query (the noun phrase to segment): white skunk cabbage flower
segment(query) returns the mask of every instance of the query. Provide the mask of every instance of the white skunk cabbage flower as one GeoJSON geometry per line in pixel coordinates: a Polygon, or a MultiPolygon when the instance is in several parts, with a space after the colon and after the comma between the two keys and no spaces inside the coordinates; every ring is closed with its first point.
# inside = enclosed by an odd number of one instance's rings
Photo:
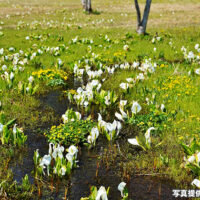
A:
{"type": "Polygon", "coordinates": [[[78,150],[76,146],[72,145],[68,148],[68,152],[72,155],[76,157],[77,157],[78,150]]]}
{"type": "Polygon", "coordinates": [[[152,127],[148,129],[145,134],[146,141],[150,146],[151,142],[151,137],[150,133],[152,130],[156,130],[154,129],[156,128],[152,127]]]}
{"type": "Polygon", "coordinates": [[[133,138],[132,139],[128,139],[128,142],[133,145],[140,146],[137,140],[138,139],[133,138]]]}
{"type": "Polygon", "coordinates": [[[135,114],[136,114],[141,111],[142,107],[140,106],[138,102],[134,101],[133,102],[131,109],[132,113],[135,114]]]}
{"type": "Polygon", "coordinates": [[[191,184],[191,185],[195,185],[196,187],[200,188],[200,180],[196,179],[194,179],[191,184]]]}
{"type": "Polygon", "coordinates": [[[121,196],[124,197],[124,196],[123,192],[126,185],[126,183],[125,182],[121,182],[118,186],[118,190],[121,192],[121,196]]]}
{"type": "Polygon", "coordinates": [[[96,199],[94,200],[108,200],[106,188],[105,190],[105,187],[101,186],[97,193],[96,199]]]}

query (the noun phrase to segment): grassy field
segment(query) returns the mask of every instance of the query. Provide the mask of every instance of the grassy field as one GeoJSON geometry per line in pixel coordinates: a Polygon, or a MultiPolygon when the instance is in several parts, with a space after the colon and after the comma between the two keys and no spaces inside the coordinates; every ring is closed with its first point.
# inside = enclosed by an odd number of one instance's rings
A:
{"type": "MultiPolygon", "coordinates": [[[[152,144],[162,143],[158,146],[154,145],[147,152],[137,148],[127,142],[123,152],[126,158],[119,165],[125,167],[132,177],[132,172],[147,174],[157,174],[173,181],[181,188],[192,188],[191,183],[194,178],[199,179],[200,173],[199,158],[192,162],[187,161],[192,155],[197,157],[200,150],[199,134],[200,130],[200,103],[200,79],[198,71],[200,67],[200,47],[196,45],[200,43],[200,5],[199,0],[171,0],[153,1],[147,29],[148,35],[140,36],[136,34],[136,13],[132,0],[108,0],[104,2],[100,0],[92,0],[93,14],[83,12],[80,1],[76,0],[41,1],[19,0],[0,1],[0,103],[0,112],[4,113],[7,121],[15,118],[19,126],[25,129],[38,127],[38,122],[45,124],[49,122],[53,124],[60,120],[54,114],[51,108],[40,109],[41,104],[38,97],[58,88],[64,91],[71,89],[69,79],[74,76],[74,65],[77,64],[79,68],[85,69],[86,65],[85,59],[89,60],[89,65],[95,70],[99,69],[99,63],[102,63],[104,74],[98,78],[102,85],[102,89],[114,91],[119,101],[123,99],[128,101],[126,108],[130,112],[133,101],[137,101],[143,109],[137,115],[131,116],[122,123],[133,126],[129,134],[120,136],[121,141],[138,136],[142,138],[148,128],[155,126],[156,130],[152,137],[152,144]],[[132,65],[135,61],[144,64],[152,65],[156,62],[155,72],[151,73],[136,68],[118,69],[112,75],[106,72],[107,67],[125,63],[132,65]],[[127,82],[126,78],[132,78],[137,81],[126,91],[119,87],[121,83],[127,82]],[[28,78],[33,75],[35,80],[31,87],[37,86],[35,92],[31,94],[28,78]],[[4,72],[14,73],[13,81],[7,79],[4,72]],[[145,80],[136,80],[136,77],[142,71],[145,75],[145,80]],[[19,84],[24,83],[29,89],[21,92],[19,84]],[[52,69],[52,77],[46,73],[42,75],[43,71],[52,69]],[[180,49],[184,46],[187,50],[185,53],[180,49]],[[162,103],[165,107],[164,111],[160,109],[162,103]],[[105,82],[101,82],[102,78],[106,78],[105,82]],[[184,144],[189,145],[189,150],[184,144]]],[[[29,199],[35,189],[28,184],[9,187],[5,182],[12,183],[12,174],[10,170],[1,170],[7,169],[14,155],[15,148],[11,144],[5,145],[1,144],[0,149],[0,163],[4,163],[0,168],[0,190],[0,197],[7,199],[6,192],[9,199],[29,199]],[[24,191],[21,195],[19,191],[24,191]]],[[[111,109],[119,112],[118,104],[111,109]]],[[[140,2],[143,10],[145,0],[140,2]]]]}

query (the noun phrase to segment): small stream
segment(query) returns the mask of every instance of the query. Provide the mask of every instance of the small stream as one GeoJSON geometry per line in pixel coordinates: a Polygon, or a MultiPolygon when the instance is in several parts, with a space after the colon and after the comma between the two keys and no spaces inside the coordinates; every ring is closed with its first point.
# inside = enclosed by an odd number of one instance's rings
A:
{"type": "MultiPolygon", "coordinates": [[[[80,200],[81,197],[87,197],[90,192],[90,186],[101,186],[110,187],[109,200],[120,200],[120,193],[117,189],[118,184],[123,181],[117,174],[121,173],[115,168],[113,170],[111,166],[108,170],[103,163],[97,158],[102,156],[106,147],[108,150],[108,142],[102,137],[100,137],[97,142],[95,149],[89,151],[87,147],[82,147],[79,153],[78,158],[79,162],[78,163],[79,167],[73,170],[69,180],[64,180],[59,186],[59,191],[57,194],[49,189],[45,190],[41,199],[51,199],[60,200],[64,198],[66,185],[68,185],[68,191],[67,196],[69,200],[80,200]],[[99,164],[98,175],[96,176],[98,163],[99,164]]],[[[132,177],[127,185],[130,199],[135,200],[167,200],[176,199],[172,197],[172,192],[173,186],[166,181],[162,181],[151,177],[137,176],[139,177],[132,177]]],[[[25,130],[26,134],[28,135],[27,148],[20,156],[13,159],[10,165],[14,175],[14,179],[18,182],[27,174],[29,175],[29,180],[34,184],[34,178],[31,172],[34,169],[33,156],[35,150],[39,148],[39,152],[42,156],[48,153],[48,144],[44,136],[40,134],[36,134],[31,130],[25,130]]],[[[67,98],[61,97],[61,91],[57,90],[49,92],[49,93],[41,98],[42,105],[49,106],[54,109],[56,115],[61,116],[69,108],[77,109],[74,105],[70,104],[67,98]]],[[[79,84],[74,82],[74,88],[78,88],[79,84]]],[[[43,129],[50,128],[48,124],[43,129]]],[[[120,148],[123,148],[123,142],[122,142],[120,148]]],[[[119,140],[119,146],[120,144],[120,138],[119,140]]]]}

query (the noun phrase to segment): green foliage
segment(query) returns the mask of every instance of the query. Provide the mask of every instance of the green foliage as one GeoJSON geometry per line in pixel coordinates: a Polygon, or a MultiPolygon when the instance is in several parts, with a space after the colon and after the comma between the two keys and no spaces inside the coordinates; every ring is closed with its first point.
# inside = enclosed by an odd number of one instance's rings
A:
{"type": "Polygon", "coordinates": [[[122,200],[129,200],[128,197],[128,189],[125,187],[123,191],[123,195],[122,200]]]}
{"type": "Polygon", "coordinates": [[[131,33],[126,33],[125,37],[127,38],[125,39],[129,39],[133,38],[133,34],[131,33]]]}
{"type": "Polygon", "coordinates": [[[45,70],[41,69],[40,70],[32,73],[33,76],[37,79],[42,80],[40,81],[45,81],[48,87],[49,86],[55,87],[58,86],[65,86],[66,84],[65,82],[68,78],[68,73],[62,70],[54,69],[49,69],[45,70]]]}
{"type": "Polygon", "coordinates": [[[27,136],[25,136],[22,130],[16,127],[16,123],[14,126],[13,125],[16,121],[16,119],[11,120],[4,124],[5,122],[5,116],[2,112],[1,115],[1,119],[0,124],[1,128],[0,132],[1,142],[3,145],[8,144],[10,144],[16,146],[23,146],[27,139],[27,136]],[[11,128],[13,127],[13,129],[11,128]]]}
{"type": "Polygon", "coordinates": [[[152,146],[152,140],[151,142],[152,138],[150,133],[148,136],[148,129],[144,136],[142,135],[136,136],[136,140],[139,146],[145,151],[149,150],[153,147],[155,148],[161,145],[163,143],[161,142],[157,143],[159,144],[154,144],[154,142],[152,146]]]}
{"type": "Polygon", "coordinates": [[[55,87],[60,86],[64,86],[67,84],[61,79],[55,79],[48,81],[47,86],[55,87]]]}
{"type": "Polygon", "coordinates": [[[66,114],[62,115],[63,122],[66,123],[72,121],[79,121],[81,118],[81,114],[78,112],[73,111],[73,109],[69,109],[64,113],[66,114]]]}
{"type": "Polygon", "coordinates": [[[184,163],[181,165],[187,169],[191,170],[196,176],[200,176],[200,143],[198,139],[194,138],[193,139],[190,143],[190,145],[187,145],[182,142],[181,145],[186,155],[184,163]]]}
{"type": "Polygon", "coordinates": [[[34,152],[33,160],[34,162],[34,166],[35,168],[33,172],[36,179],[40,178],[42,175],[42,173],[43,171],[41,166],[39,166],[41,157],[40,156],[38,150],[37,150],[35,151],[34,152]]]}
{"type": "Polygon", "coordinates": [[[68,122],[64,124],[60,124],[59,126],[52,126],[50,131],[47,133],[45,133],[45,135],[48,139],[49,142],[55,143],[59,143],[67,146],[71,144],[77,145],[75,144],[83,143],[86,141],[86,137],[90,132],[92,128],[97,124],[91,120],[79,120],[81,121],[76,121],[68,122]]]}
{"type": "Polygon", "coordinates": [[[197,138],[193,138],[191,141],[190,145],[187,145],[182,142],[180,143],[186,155],[190,156],[194,154],[199,151],[200,151],[200,142],[197,138]]]}
{"type": "Polygon", "coordinates": [[[31,186],[28,175],[26,174],[24,178],[22,178],[22,188],[27,191],[29,191],[31,188],[31,186]]]}
{"type": "Polygon", "coordinates": [[[135,115],[127,120],[127,124],[128,123],[135,125],[139,127],[141,131],[145,132],[148,128],[149,127],[153,127],[157,128],[157,133],[162,133],[163,130],[167,128],[169,128],[170,122],[170,121],[175,119],[176,115],[176,111],[171,111],[170,113],[164,112],[156,108],[156,106],[152,104],[150,107],[149,111],[151,111],[148,113],[135,115]]]}
{"type": "Polygon", "coordinates": [[[163,165],[168,166],[169,164],[169,159],[167,155],[161,155],[160,153],[160,160],[163,165]]]}
{"type": "MultiPolygon", "coordinates": [[[[96,200],[97,194],[98,194],[98,190],[96,186],[92,186],[90,189],[90,196],[88,197],[82,197],[81,200],[96,200]]],[[[108,196],[109,192],[110,188],[108,186],[108,190],[107,188],[106,192],[108,196]]]]}
{"type": "Polygon", "coordinates": [[[34,187],[29,181],[28,175],[25,175],[24,179],[23,177],[22,180],[22,184],[18,184],[16,181],[12,182],[11,182],[8,180],[4,180],[0,181],[0,186],[1,190],[0,194],[0,198],[5,199],[3,198],[8,199],[6,198],[10,199],[15,200],[21,199],[26,200],[30,199],[34,197],[34,193],[35,189],[34,187]]]}
{"type": "Polygon", "coordinates": [[[109,92],[111,91],[109,91],[101,90],[100,94],[99,92],[96,92],[94,102],[95,104],[99,105],[100,110],[105,111],[106,108],[108,107],[112,107],[112,108],[116,105],[118,97],[114,91],[109,92]]]}
{"type": "Polygon", "coordinates": [[[34,95],[37,91],[39,87],[39,84],[36,85],[34,82],[30,83],[25,83],[19,82],[18,85],[18,92],[24,95],[25,94],[34,95]]]}

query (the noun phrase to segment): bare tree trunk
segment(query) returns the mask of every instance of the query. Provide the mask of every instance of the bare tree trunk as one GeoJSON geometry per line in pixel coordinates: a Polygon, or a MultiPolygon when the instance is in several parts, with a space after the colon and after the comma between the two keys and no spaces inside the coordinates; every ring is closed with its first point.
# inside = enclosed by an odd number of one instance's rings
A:
{"type": "Polygon", "coordinates": [[[152,0],[147,0],[146,3],[146,4],[143,17],[142,23],[143,29],[144,27],[144,31],[146,31],[146,28],[149,15],[151,4],[152,0]]]}
{"type": "Polygon", "coordinates": [[[141,19],[141,15],[139,5],[137,0],[135,0],[135,6],[137,13],[137,23],[138,21],[137,27],[141,26],[140,25],[141,19]]]}
{"type": "Polygon", "coordinates": [[[141,19],[141,15],[139,5],[137,0],[135,0],[135,6],[137,13],[137,23],[138,21],[137,30],[138,34],[145,34],[146,32],[147,23],[150,10],[150,8],[152,0],[146,0],[146,5],[145,7],[142,22],[141,19]]]}
{"type": "Polygon", "coordinates": [[[86,12],[91,13],[92,11],[91,0],[81,0],[82,2],[83,7],[85,11],[86,12]]]}
{"type": "Polygon", "coordinates": [[[87,0],[87,10],[86,11],[90,13],[91,12],[92,12],[91,0],[87,0]]]}

